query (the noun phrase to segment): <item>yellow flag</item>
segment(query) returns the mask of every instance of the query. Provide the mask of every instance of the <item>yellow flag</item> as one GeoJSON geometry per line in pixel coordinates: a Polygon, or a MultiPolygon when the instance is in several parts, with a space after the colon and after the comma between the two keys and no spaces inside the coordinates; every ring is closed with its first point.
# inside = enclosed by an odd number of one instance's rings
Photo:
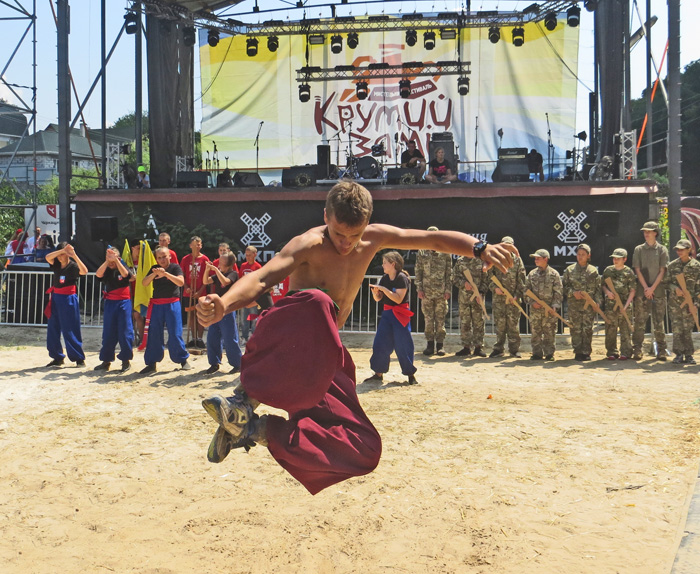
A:
{"type": "Polygon", "coordinates": [[[122,259],[127,267],[132,268],[134,267],[133,259],[131,253],[131,251],[128,240],[126,238],[124,247],[122,253],[122,259]]]}
{"type": "Polygon", "coordinates": [[[153,285],[152,283],[145,287],[142,284],[142,280],[149,272],[152,267],[157,263],[149,245],[146,241],[140,241],[140,254],[136,280],[136,284],[134,302],[134,308],[139,310],[139,305],[148,306],[150,300],[153,294],[153,285]]]}

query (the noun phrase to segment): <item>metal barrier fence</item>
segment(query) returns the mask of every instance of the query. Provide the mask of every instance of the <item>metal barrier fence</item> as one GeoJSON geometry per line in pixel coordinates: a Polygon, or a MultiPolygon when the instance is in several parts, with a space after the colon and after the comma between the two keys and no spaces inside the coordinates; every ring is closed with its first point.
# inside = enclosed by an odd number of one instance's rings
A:
{"type": "MultiPolygon", "coordinates": [[[[41,326],[47,323],[43,311],[48,299],[46,292],[51,284],[52,273],[44,271],[4,271],[0,279],[0,325],[14,325],[41,326]]],[[[348,333],[375,333],[378,318],[381,313],[378,303],[374,301],[369,285],[378,282],[380,275],[366,275],[354,303],[350,316],[340,331],[348,333]]],[[[83,327],[102,327],[102,304],[101,285],[93,272],[79,278],[78,289],[83,327]]],[[[457,290],[453,289],[453,295],[448,302],[448,311],[445,325],[448,334],[460,334],[459,308],[457,290]]],[[[423,333],[425,324],[421,309],[421,302],[412,282],[409,291],[410,308],[416,313],[411,320],[411,328],[414,333],[423,333]]],[[[488,297],[486,305],[490,317],[486,322],[486,334],[495,334],[493,319],[488,297]]],[[[529,322],[521,315],[520,330],[522,335],[529,334],[529,322]]],[[[244,310],[237,313],[240,332],[244,320],[248,313],[244,310]]],[[[593,329],[602,334],[602,320],[598,317],[593,329]]],[[[563,333],[563,324],[559,320],[557,333],[563,333]]],[[[670,331],[667,312],[665,324],[666,332],[670,331]]]]}

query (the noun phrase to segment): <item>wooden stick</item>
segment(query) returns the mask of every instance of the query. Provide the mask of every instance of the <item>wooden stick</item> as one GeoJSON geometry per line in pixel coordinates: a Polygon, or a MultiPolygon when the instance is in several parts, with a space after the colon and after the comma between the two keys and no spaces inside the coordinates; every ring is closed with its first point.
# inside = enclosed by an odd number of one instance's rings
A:
{"type": "Polygon", "coordinates": [[[493,276],[492,275],[491,279],[496,285],[499,288],[503,291],[506,297],[506,303],[515,305],[526,318],[529,319],[529,317],[522,307],[520,305],[509,291],[505,288],[497,277],[493,276]]]}
{"type": "Polygon", "coordinates": [[[546,311],[554,315],[560,319],[563,323],[569,327],[571,327],[570,323],[566,320],[550,306],[548,305],[534,294],[529,288],[525,293],[528,296],[543,307],[546,311]]]}
{"type": "Polygon", "coordinates": [[[595,301],[588,292],[584,291],[580,292],[583,293],[585,301],[586,301],[584,305],[584,309],[589,306],[592,307],[604,320],[606,324],[611,322],[604,313],[600,306],[595,301]]]}
{"type": "Polygon", "coordinates": [[[608,287],[613,294],[615,298],[616,303],[613,309],[614,310],[619,308],[629,327],[632,332],[634,329],[633,325],[625,309],[620,297],[615,288],[611,277],[606,277],[605,282],[608,287]]]}
{"type": "Polygon", "coordinates": [[[480,296],[478,289],[475,283],[472,275],[469,269],[464,269],[464,275],[467,280],[471,286],[473,290],[472,296],[472,300],[478,298],[486,319],[490,319],[486,309],[485,305],[484,298],[480,296]]]}
{"type": "Polygon", "coordinates": [[[698,314],[697,309],[694,304],[691,296],[687,288],[687,284],[683,272],[675,276],[683,293],[684,302],[681,305],[681,309],[683,306],[687,306],[688,312],[692,315],[698,331],[700,331],[700,324],[698,320],[698,314]]]}

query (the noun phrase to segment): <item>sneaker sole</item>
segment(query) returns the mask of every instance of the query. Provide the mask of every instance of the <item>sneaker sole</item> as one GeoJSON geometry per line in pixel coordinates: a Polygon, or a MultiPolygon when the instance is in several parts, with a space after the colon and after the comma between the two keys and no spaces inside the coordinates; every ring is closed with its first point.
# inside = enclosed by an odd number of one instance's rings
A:
{"type": "MultiPolygon", "coordinates": [[[[229,402],[221,397],[212,397],[202,401],[202,406],[213,419],[230,434],[235,438],[239,437],[243,432],[245,426],[249,420],[237,422],[228,420],[228,414],[224,406],[224,401],[229,402]]],[[[232,413],[236,414],[237,418],[239,414],[238,410],[231,409],[232,413]]]]}

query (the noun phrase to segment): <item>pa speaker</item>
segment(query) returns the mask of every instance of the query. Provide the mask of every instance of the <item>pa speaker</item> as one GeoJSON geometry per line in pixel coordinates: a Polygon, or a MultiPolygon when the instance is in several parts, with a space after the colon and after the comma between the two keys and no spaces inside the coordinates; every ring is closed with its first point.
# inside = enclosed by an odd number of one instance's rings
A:
{"type": "Polygon", "coordinates": [[[453,174],[457,175],[458,171],[455,160],[454,143],[452,140],[440,141],[431,140],[429,144],[429,160],[436,159],[436,150],[441,147],[445,153],[444,158],[450,165],[453,174]]]}
{"type": "Polygon", "coordinates": [[[529,181],[530,173],[527,160],[509,160],[507,161],[499,160],[497,166],[492,175],[493,182],[525,182],[529,181]]]}
{"type": "Polygon", "coordinates": [[[258,173],[244,172],[236,172],[233,179],[233,187],[264,187],[264,184],[258,173]]]}
{"type": "Polygon", "coordinates": [[[424,170],[421,168],[405,168],[402,167],[398,168],[390,168],[387,172],[387,185],[410,185],[418,183],[421,181],[424,170]]]}
{"type": "Polygon", "coordinates": [[[316,185],[316,175],[317,165],[306,165],[304,166],[296,166],[282,170],[282,187],[295,188],[307,187],[316,185]]]}
{"type": "Polygon", "coordinates": [[[190,172],[178,172],[176,178],[176,188],[207,188],[209,185],[210,172],[200,171],[192,171],[190,172]]]}
{"type": "Polygon", "coordinates": [[[593,231],[594,235],[600,235],[612,237],[618,236],[619,233],[620,211],[611,211],[595,210],[593,213],[593,231]]]}
{"type": "Polygon", "coordinates": [[[317,179],[325,179],[329,178],[331,167],[331,149],[330,145],[317,145],[317,179]]]}
{"type": "Polygon", "coordinates": [[[118,218],[114,216],[97,216],[90,219],[91,240],[97,242],[110,242],[118,237],[118,218]]]}

